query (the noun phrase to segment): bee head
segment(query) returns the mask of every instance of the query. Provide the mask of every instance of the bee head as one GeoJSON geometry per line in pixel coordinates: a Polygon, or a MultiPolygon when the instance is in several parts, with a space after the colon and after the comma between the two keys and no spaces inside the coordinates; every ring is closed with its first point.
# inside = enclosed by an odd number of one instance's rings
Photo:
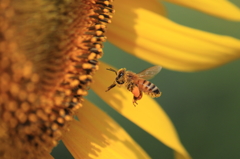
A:
{"type": "Polygon", "coordinates": [[[117,71],[111,68],[106,69],[113,72],[116,74],[116,79],[115,79],[117,84],[121,85],[125,83],[125,75],[124,77],[126,70],[125,68],[122,68],[117,71]]]}
{"type": "Polygon", "coordinates": [[[124,68],[120,69],[117,71],[117,73],[116,81],[119,85],[120,83],[120,85],[125,83],[125,75],[126,69],[124,68]]]}

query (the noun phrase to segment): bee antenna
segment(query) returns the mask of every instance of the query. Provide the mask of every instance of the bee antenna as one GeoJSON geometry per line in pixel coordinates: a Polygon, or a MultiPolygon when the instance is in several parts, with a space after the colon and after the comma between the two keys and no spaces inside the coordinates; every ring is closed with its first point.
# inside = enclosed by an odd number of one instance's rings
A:
{"type": "Polygon", "coordinates": [[[109,68],[105,69],[113,72],[115,72],[116,76],[117,75],[117,71],[111,68],[109,68]]]}

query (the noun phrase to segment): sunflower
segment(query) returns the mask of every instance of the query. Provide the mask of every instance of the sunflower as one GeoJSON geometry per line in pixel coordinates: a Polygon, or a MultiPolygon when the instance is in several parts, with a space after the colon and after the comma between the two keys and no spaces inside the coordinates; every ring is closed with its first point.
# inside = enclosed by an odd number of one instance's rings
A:
{"type": "MultiPolygon", "coordinates": [[[[1,63],[0,74],[1,78],[0,115],[0,158],[53,158],[49,153],[57,143],[61,139],[75,158],[150,158],[148,154],[129,136],[125,130],[106,114],[89,101],[83,99],[92,82],[91,88],[107,103],[120,113],[129,119],[175,151],[176,158],[191,158],[180,142],[174,127],[168,117],[155,101],[145,96],[140,103],[149,107],[132,107],[131,97],[125,89],[115,89],[106,95],[104,91],[115,76],[105,70],[109,65],[102,62],[100,66],[97,60],[103,56],[102,44],[106,39],[105,33],[107,24],[111,23],[111,19],[114,12],[111,0],[55,0],[51,1],[37,0],[30,1],[22,0],[2,0],[0,6],[0,43],[1,63]],[[73,119],[73,114],[77,116],[79,120],[73,119]]],[[[166,68],[181,71],[195,71],[213,68],[233,60],[239,57],[240,41],[231,37],[227,37],[204,32],[179,25],[169,20],[165,16],[164,7],[156,1],[117,1],[113,3],[116,11],[112,24],[108,26],[107,36],[110,42],[128,52],[151,63],[161,65],[166,68]]],[[[232,20],[240,20],[240,12],[238,8],[226,1],[211,2],[203,0],[191,2],[183,0],[179,1],[169,0],[171,2],[190,7],[220,17],[232,20]]]]}

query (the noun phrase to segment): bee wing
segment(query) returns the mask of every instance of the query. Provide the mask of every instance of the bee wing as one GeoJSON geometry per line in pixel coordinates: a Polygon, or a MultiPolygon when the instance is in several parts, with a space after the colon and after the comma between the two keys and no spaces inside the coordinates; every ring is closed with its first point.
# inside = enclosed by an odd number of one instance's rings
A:
{"type": "Polygon", "coordinates": [[[162,67],[163,66],[154,66],[149,68],[148,68],[137,74],[139,77],[147,80],[152,78],[161,71],[162,67]]]}

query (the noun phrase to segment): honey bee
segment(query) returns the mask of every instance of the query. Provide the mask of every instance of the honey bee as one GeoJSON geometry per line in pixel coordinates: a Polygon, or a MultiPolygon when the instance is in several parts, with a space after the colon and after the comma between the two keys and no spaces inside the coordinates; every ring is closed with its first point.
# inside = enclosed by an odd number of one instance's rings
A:
{"type": "Polygon", "coordinates": [[[160,97],[162,93],[158,88],[157,86],[147,80],[151,79],[152,78],[161,71],[162,67],[160,66],[155,66],[148,68],[137,74],[133,72],[126,70],[126,68],[122,68],[118,70],[117,71],[111,68],[107,68],[107,70],[114,72],[115,72],[116,76],[116,77],[112,85],[110,85],[106,91],[106,92],[113,88],[117,85],[118,86],[125,86],[133,95],[133,104],[135,107],[138,103],[136,101],[141,99],[143,95],[142,92],[154,98],[155,97],[160,97]]]}

